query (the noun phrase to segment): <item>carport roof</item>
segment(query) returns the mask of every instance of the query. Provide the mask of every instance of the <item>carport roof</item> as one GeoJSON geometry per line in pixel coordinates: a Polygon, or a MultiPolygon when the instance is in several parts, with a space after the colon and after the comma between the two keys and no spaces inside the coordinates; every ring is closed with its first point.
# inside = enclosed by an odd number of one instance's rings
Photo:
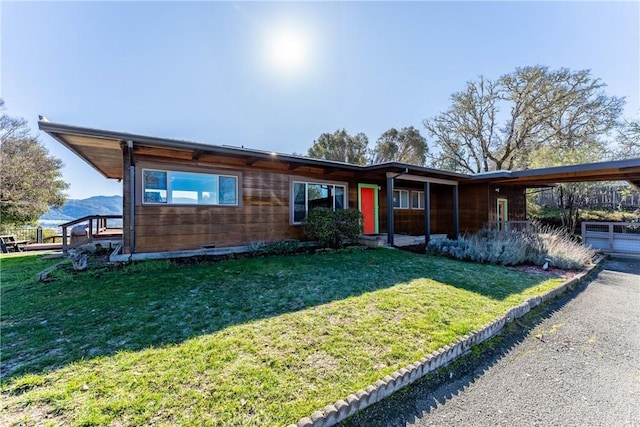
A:
{"type": "Polygon", "coordinates": [[[495,184],[521,185],[528,187],[545,186],[559,183],[574,182],[609,181],[627,181],[640,189],[640,158],[629,159],[553,167],[516,171],[498,171],[479,174],[474,175],[474,180],[491,182],[495,184]]]}

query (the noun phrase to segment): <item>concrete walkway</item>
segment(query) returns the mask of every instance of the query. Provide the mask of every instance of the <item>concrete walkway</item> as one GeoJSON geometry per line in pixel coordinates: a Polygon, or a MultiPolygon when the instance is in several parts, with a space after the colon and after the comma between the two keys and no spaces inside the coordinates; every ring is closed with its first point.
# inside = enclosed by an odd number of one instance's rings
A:
{"type": "Polygon", "coordinates": [[[436,377],[419,382],[359,414],[345,425],[363,426],[640,426],[640,259],[615,259],[607,262],[597,278],[555,301],[546,311],[519,321],[493,349],[467,357],[454,367],[436,377]]]}

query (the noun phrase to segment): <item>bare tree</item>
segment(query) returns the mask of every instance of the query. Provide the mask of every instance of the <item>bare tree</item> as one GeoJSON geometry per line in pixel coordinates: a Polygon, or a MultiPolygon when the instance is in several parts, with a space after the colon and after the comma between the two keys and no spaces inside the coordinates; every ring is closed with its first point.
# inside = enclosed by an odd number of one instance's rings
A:
{"type": "Polygon", "coordinates": [[[605,136],[616,127],[624,104],[624,99],[606,95],[603,91],[605,85],[600,79],[592,78],[589,70],[573,71],[564,68],[554,71],[542,66],[520,68],[493,81],[482,76],[476,81],[468,82],[464,91],[454,93],[451,98],[452,104],[447,111],[423,122],[438,151],[429,156],[434,166],[458,171],[474,173],[503,169],[526,169],[530,167],[529,160],[531,153],[542,146],[561,148],[580,149],[586,141],[590,143],[605,136]]]}
{"type": "Polygon", "coordinates": [[[640,157],[640,120],[627,120],[620,128],[617,136],[618,148],[615,154],[616,157],[620,159],[640,157]]]}

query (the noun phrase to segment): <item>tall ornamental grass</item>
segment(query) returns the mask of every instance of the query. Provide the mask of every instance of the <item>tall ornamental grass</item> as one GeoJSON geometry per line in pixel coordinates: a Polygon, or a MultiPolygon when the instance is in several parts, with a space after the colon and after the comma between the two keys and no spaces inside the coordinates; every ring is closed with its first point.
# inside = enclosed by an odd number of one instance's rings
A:
{"type": "Polygon", "coordinates": [[[456,240],[443,239],[431,241],[427,248],[427,253],[443,255],[461,260],[510,266],[523,264],[544,265],[547,261],[552,266],[564,269],[580,269],[593,259],[595,252],[592,248],[586,246],[574,240],[569,234],[562,230],[543,226],[536,231],[524,230],[515,230],[505,231],[484,229],[475,234],[461,237],[456,240]]]}

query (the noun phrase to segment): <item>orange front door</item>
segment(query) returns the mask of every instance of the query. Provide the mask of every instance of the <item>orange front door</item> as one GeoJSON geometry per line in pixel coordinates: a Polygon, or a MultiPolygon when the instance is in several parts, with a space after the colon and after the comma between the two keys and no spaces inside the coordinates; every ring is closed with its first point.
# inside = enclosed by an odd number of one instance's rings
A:
{"type": "Polygon", "coordinates": [[[362,187],[360,190],[360,204],[361,210],[363,217],[363,234],[373,234],[376,232],[375,227],[375,212],[376,208],[375,203],[375,194],[373,188],[362,187]]]}

